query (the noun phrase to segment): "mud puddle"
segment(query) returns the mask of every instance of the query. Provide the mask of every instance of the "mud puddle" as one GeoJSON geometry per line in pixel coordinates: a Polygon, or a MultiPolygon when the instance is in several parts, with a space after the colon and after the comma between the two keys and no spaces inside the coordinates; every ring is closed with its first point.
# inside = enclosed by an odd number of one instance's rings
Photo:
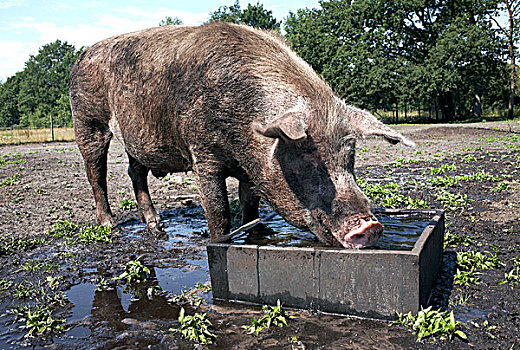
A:
{"type": "MultiPolygon", "coordinates": [[[[67,332],[68,337],[83,338],[88,337],[96,332],[96,322],[109,325],[115,329],[124,329],[131,319],[142,320],[176,320],[179,308],[168,300],[172,295],[178,295],[191,289],[196,285],[209,283],[209,274],[207,258],[205,249],[196,249],[189,259],[185,259],[179,267],[179,261],[173,264],[160,258],[151,270],[151,278],[139,291],[117,286],[104,291],[91,282],[85,282],[73,286],[66,292],[66,296],[73,306],[67,319],[73,327],[67,332]],[[158,290],[160,294],[153,294],[158,290]]],[[[168,239],[160,243],[166,250],[185,249],[190,247],[200,248],[199,235],[207,230],[205,219],[196,210],[162,214],[168,239]]],[[[385,233],[377,249],[412,249],[419,235],[430,222],[430,218],[424,215],[379,215],[378,219],[385,225],[385,233]]],[[[274,216],[265,226],[262,232],[266,235],[251,234],[241,239],[242,242],[266,245],[299,246],[316,246],[321,245],[312,234],[295,228],[287,223],[279,216],[274,216]]],[[[145,229],[145,224],[133,222],[120,226],[121,233],[130,240],[139,238],[145,229]]],[[[211,292],[201,295],[207,304],[212,304],[212,296],[211,292]]],[[[267,216],[268,212],[262,214],[267,216]]]]}
{"type": "MultiPolygon", "coordinates": [[[[168,330],[176,321],[180,307],[171,297],[186,293],[198,284],[209,284],[210,279],[205,245],[208,241],[206,222],[199,207],[161,213],[167,238],[157,241],[163,253],[145,264],[151,269],[149,279],[137,287],[118,284],[111,278],[115,277],[100,267],[88,266],[81,268],[82,279],[72,283],[71,287],[63,292],[68,303],[66,309],[58,314],[67,321],[65,334],[51,338],[52,345],[59,348],[80,348],[85,344],[98,344],[94,347],[110,348],[107,342],[114,342],[118,346],[125,346],[136,338],[147,339],[157,332],[157,343],[168,334],[168,330]]],[[[411,249],[419,235],[429,223],[431,218],[406,215],[379,215],[378,219],[385,225],[385,234],[378,245],[378,249],[411,249]]],[[[244,243],[285,246],[316,246],[320,244],[312,234],[295,228],[288,224],[279,216],[275,216],[265,223],[262,230],[241,239],[244,243]]],[[[23,337],[26,332],[15,323],[0,327],[0,348],[7,349],[34,346],[23,337]]],[[[144,224],[132,220],[119,227],[119,239],[129,245],[136,244],[149,233],[144,224]]],[[[212,294],[209,292],[200,294],[205,303],[212,304],[212,294]]],[[[267,216],[272,212],[266,211],[262,212],[262,216],[267,216]]],[[[40,345],[50,345],[48,340],[40,345]]],[[[66,269],[69,267],[65,264],[60,267],[66,269]]]]}

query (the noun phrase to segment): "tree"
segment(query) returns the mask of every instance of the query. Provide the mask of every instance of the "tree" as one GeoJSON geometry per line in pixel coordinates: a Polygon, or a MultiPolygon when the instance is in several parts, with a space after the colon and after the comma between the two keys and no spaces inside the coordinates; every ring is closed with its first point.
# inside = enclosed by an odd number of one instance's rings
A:
{"type": "Polygon", "coordinates": [[[23,72],[18,72],[13,76],[9,77],[6,82],[0,85],[0,127],[7,127],[19,124],[20,117],[20,113],[17,104],[17,98],[20,88],[20,82],[23,78],[23,72]]]}
{"type": "Polygon", "coordinates": [[[393,110],[396,117],[399,110],[407,111],[412,104],[418,109],[425,105],[446,120],[466,118],[472,112],[479,115],[481,96],[493,92],[490,86],[502,77],[501,43],[490,23],[488,8],[470,0],[450,0],[441,2],[428,0],[321,0],[319,9],[299,10],[296,14],[290,13],[285,23],[286,36],[297,53],[312,65],[331,85],[336,92],[350,103],[374,110],[380,109],[393,110]]]}
{"type": "Polygon", "coordinates": [[[159,24],[159,26],[178,25],[182,25],[183,23],[183,22],[180,18],[176,17],[173,18],[169,16],[166,16],[165,19],[161,20],[161,21],[159,24]]]}
{"type": "Polygon", "coordinates": [[[238,0],[236,0],[234,4],[230,6],[221,6],[215,11],[210,13],[210,17],[208,22],[229,22],[239,24],[244,24],[257,28],[280,31],[280,22],[273,18],[272,11],[265,9],[262,4],[258,3],[255,5],[248,4],[247,8],[242,11],[238,0]]]}
{"type": "MultiPolygon", "coordinates": [[[[59,40],[55,42],[42,46],[36,56],[31,55],[28,61],[26,62],[17,97],[18,105],[18,109],[21,113],[20,120],[20,125],[34,127],[45,127],[50,125],[51,119],[57,115],[64,98],[68,104],[68,82],[70,70],[79,53],[73,46],[59,40]],[[67,97],[62,97],[64,93],[67,97]]],[[[70,110],[64,119],[67,125],[71,125],[72,121],[70,110]]]]}
{"type": "Polygon", "coordinates": [[[516,73],[516,50],[517,52],[516,44],[520,36],[519,32],[520,30],[520,0],[499,0],[497,6],[493,7],[495,9],[491,18],[499,28],[501,33],[505,36],[508,48],[508,53],[510,64],[511,73],[510,74],[510,88],[508,110],[508,118],[513,118],[514,114],[515,87],[516,73]],[[498,20],[498,18],[504,11],[507,15],[507,26],[502,25],[498,20]]]}

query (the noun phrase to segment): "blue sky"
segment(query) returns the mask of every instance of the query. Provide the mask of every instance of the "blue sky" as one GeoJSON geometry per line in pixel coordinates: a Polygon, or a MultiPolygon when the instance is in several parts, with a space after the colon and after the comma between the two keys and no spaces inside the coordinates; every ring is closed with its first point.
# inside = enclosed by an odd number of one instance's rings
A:
{"type": "MultiPolygon", "coordinates": [[[[166,16],[178,17],[187,25],[200,25],[208,18],[208,14],[221,6],[231,6],[235,0],[156,0],[152,1],[134,0],[87,1],[67,0],[0,0],[0,81],[4,81],[8,77],[23,69],[25,63],[31,54],[37,54],[38,48],[57,39],[74,44],[77,48],[90,45],[109,36],[155,26],[166,16]]],[[[286,17],[290,10],[294,12],[299,8],[315,8],[319,6],[318,0],[265,0],[260,2],[280,20],[286,17]]],[[[256,0],[251,1],[240,0],[241,7],[246,7],[249,2],[256,4],[256,0]]]]}

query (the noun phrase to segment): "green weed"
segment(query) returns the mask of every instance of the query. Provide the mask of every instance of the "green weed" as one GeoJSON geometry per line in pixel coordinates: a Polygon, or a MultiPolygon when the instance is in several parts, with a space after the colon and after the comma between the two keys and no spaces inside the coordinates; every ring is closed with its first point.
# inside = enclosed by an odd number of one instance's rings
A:
{"type": "Polygon", "coordinates": [[[516,266],[504,275],[504,280],[503,280],[498,283],[499,285],[506,284],[516,285],[520,284],[520,266],[516,266]]]}
{"type": "Polygon", "coordinates": [[[213,326],[210,321],[206,318],[206,314],[196,313],[193,316],[187,315],[186,317],[184,308],[181,308],[178,319],[181,327],[175,328],[170,328],[170,332],[179,333],[185,338],[195,342],[199,344],[211,344],[217,336],[208,329],[213,326]]]}
{"type": "Polygon", "coordinates": [[[399,324],[411,329],[417,334],[417,341],[431,336],[440,335],[441,339],[452,339],[454,335],[467,340],[465,333],[458,329],[461,323],[455,320],[453,312],[447,313],[447,311],[433,310],[431,306],[425,309],[421,309],[415,317],[410,311],[408,314],[398,314],[398,320],[391,324],[399,324]]]}
{"type": "Polygon", "coordinates": [[[461,245],[468,246],[474,243],[474,238],[473,238],[466,234],[457,235],[452,233],[448,230],[445,234],[444,239],[444,248],[453,248],[457,247],[461,245]]]}
{"type": "Polygon", "coordinates": [[[239,227],[241,223],[241,208],[239,199],[234,199],[229,203],[230,208],[231,226],[234,228],[239,227]]]}
{"type": "Polygon", "coordinates": [[[96,286],[96,291],[105,291],[112,290],[113,288],[110,284],[108,280],[101,276],[102,277],[92,279],[91,282],[95,284],[96,286]]]}
{"type": "Polygon", "coordinates": [[[468,155],[467,155],[462,158],[464,162],[476,162],[477,160],[477,159],[474,155],[470,154],[468,155]]]}
{"type": "Polygon", "coordinates": [[[463,208],[468,205],[469,200],[467,195],[465,194],[452,193],[451,191],[441,189],[436,192],[436,197],[435,199],[441,202],[445,209],[449,211],[453,211],[458,209],[463,208]]]}
{"type": "Polygon", "coordinates": [[[430,175],[434,175],[445,174],[449,171],[456,171],[457,169],[457,167],[455,165],[443,164],[438,168],[430,168],[430,175]]]}
{"type": "Polygon", "coordinates": [[[120,201],[119,207],[124,210],[131,210],[137,208],[137,202],[134,201],[129,199],[124,199],[120,201]]]}
{"type": "Polygon", "coordinates": [[[59,334],[65,331],[65,328],[61,325],[66,321],[62,319],[55,319],[52,317],[52,313],[50,309],[46,307],[37,307],[34,311],[28,310],[27,313],[27,318],[25,328],[27,331],[26,337],[32,337],[47,336],[51,334],[59,334]]]}
{"type": "Polygon", "coordinates": [[[46,240],[43,238],[11,238],[9,239],[0,239],[0,255],[5,255],[14,253],[14,252],[22,250],[25,251],[32,249],[39,245],[45,244],[46,240]]]}
{"type": "Polygon", "coordinates": [[[474,271],[474,267],[471,267],[471,269],[466,271],[457,269],[456,273],[454,277],[454,283],[455,285],[466,286],[473,284],[480,284],[480,280],[478,276],[480,273],[474,271]]]}
{"type": "Polygon", "coordinates": [[[456,299],[452,301],[450,299],[450,305],[453,306],[463,306],[467,305],[469,299],[469,295],[460,293],[456,298],[456,299]]]}
{"type": "Polygon", "coordinates": [[[277,300],[277,305],[272,307],[265,305],[262,308],[265,314],[259,319],[251,318],[251,325],[242,327],[247,331],[248,334],[253,334],[257,335],[264,329],[270,328],[273,325],[280,327],[287,326],[288,324],[288,320],[296,318],[296,316],[292,316],[287,314],[279,300],[277,300]]]}
{"type": "Polygon", "coordinates": [[[374,202],[378,203],[385,208],[401,208],[405,207],[410,208],[423,208],[427,207],[427,202],[420,200],[415,201],[411,197],[403,195],[398,192],[399,184],[391,183],[385,185],[379,184],[370,184],[365,179],[359,178],[357,182],[360,187],[367,196],[374,202]]]}
{"type": "Polygon", "coordinates": [[[197,307],[206,302],[204,298],[201,297],[199,293],[203,294],[207,293],[212,290],[210,285],[197,283],[192,289],[188,290],[186,286],[182,287],[184,288],[180,295],[176,295],[171,298],[170,301],[177,304],[188,303],[193,306],[197,307]]]}
{"type": "Polygon", "coordinates": [[[75,224],[69,221],[65,220],[58,220],[53,226],[52,228],[47,231],[47,235],[53,236],[54,238],[73,237],[76,232],[78,228],[79,227],[75,224]]]}
{"type": "Polygon", "coordinates": [[[28,260],[30,261],[26,261],[18,271],[23,271],[32,272],[44,270],[42,271],[46,272],[51,272],[58,269],[60,267],[56,264],[52,263],[33,260],[28,260]]]}
{"type": "Polygon", "coordinates": [[[491,189],[491,192],[498,193],[502,192],[508,189],[509,188],[509,184],[506,182],[502,182],[495,187],[491,189]]]}
{"type": "Polygon", "coordinates": [[[11,186],[15,184],[19,179],[20,178],[20,174],[18,173],[16,173],[12,175],[12,176],[5,179],[1,182],[0,183],[0,187],[7,186],[11,186]]]}
{"type": "Polygon", "coordinates": [[[498,259],[497,255],[492,253],[488,251],[483,252],[475,251],[469,251],[465,252],[457,252],[457,265],[463,269],[468,270],[472,268],[486,270],[505,266],[505,264],[498,259]]]}
{"type": "Polygon", "coordinates": [[[135,260],[130,261],[125,264],[125,271],[120,275],[116,277],[116,279],[125,280],[127,285],[130,285],[146,281],[150,273],[150,269],[142,264],[139,260],[139,257],[135,260]]]}
{"type": "Polygon", "coordinates": [[[112,241],[110,236],[111,232],[110,228],[105,226],[99,225],[88,225],[82,227],[79,231],[77,236],[80,241],[86,244],[89,244],[99,242],[104,242],[111,243],[112,241]]]}
{"type": "Polygon", "coordinates": [[[27,160],[23,158],[14,160],[8,160],[4,159],[7,158],[3,156],[1,157],[0,158],[0,167],[3,167],[9,164],[19,164],[27,162],[25,161],[27,160]]]}
{"type": "Polygon", "coordinates": [[[13,286],[13,282],[5,280],[6,279],[0,279],[0,293],[7,290],[13,286]]]}

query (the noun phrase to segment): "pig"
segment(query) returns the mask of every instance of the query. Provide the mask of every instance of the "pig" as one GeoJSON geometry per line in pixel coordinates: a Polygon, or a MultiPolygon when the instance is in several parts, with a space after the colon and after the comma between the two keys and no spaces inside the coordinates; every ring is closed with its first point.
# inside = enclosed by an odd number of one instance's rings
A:
{"type": "Polygon", "coordinates": [[[141,220],[151,228],[160,231],[162,226],[149,194],[147,176],[150,171],[158,176],[173,172],[193,171],[212,240],[230,232],[231,224],[226,182],[226,177],[235,177],[239,183],[239,196],[243,224],[259,217],[259,201],[262,197],[287,221],[297,227],[311,232],[326,245],[350,248],[360,248],[373,245],[381,235],[383,227],[371,212],[370,202],[355,182],[354,165],[356,138],[373,135],[385,137],[389,142],[413,146],[413,142],[379,121],[370,113],[346,104],[314,70],[293,51],[280,35],[246,26],[224,23],[214,23],[196,27],[172,26],[153,28],[116,36],[97,43],[83,52],[72,67],[70,75],[70,96],[76,142],[84,160],[87,175],[95,198],[97,223],[113,227],[115,221],[107,200],[107,152],[112,136],[123,142],[129,161],[128,172],[132,182],[141,220]]]}

